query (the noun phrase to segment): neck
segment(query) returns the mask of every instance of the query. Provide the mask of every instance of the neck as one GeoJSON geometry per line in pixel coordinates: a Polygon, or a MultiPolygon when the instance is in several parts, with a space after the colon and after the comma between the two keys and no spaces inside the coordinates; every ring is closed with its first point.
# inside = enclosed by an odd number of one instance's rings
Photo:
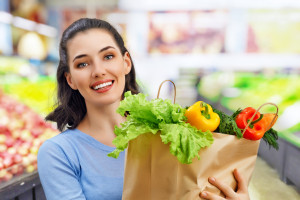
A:
{"type": "Polygon", "coordinates": [[[120,102],[118,101],[112,104],[99,107],[96,107],[91,105],[87,105],[87,113],[83,120],[82,121],[78,126],[77,128],[83,132],[93,137],[97,140],[107,145],[112,146],[113,146],[111,142],[114,138],[115,137],[114,130],[115,125],[120,126],[120,124],[126,120],[126,118],[121,116],[120,114],[116,113],[116,109],[118,108],[120,102]]]}

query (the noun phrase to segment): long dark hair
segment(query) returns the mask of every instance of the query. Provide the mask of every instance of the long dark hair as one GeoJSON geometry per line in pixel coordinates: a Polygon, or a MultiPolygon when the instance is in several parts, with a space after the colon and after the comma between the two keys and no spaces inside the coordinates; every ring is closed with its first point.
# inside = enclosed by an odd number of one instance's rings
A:
{"type": "Polygon", "coordinates": [[[123,96],[126,91],[130,91],[134,94],[138,94],[138,87],[136,81],[136,77],[133,62],[128,51],[124,45],[124,41],[120,35],[112,25],[105,21],[98,19],[83,18],[74,22],[63,32],[62,37],[60,42],[59,51],[60,59],[57,70],[57,100],[56,107],[53,112],[46,116],[46,120],[53,121],[57,123],[57,128],[62,131],[66,128],[73,129],[77,127],[86,114],[87,111],[84,99],[78,90],[73,90],[68,84],[65,77],[65,73],[69,71],[68,61],[67,46],[67,42],[74,37],[77,33],[85,31],[94,28],[102,29],[107,31],[111,34],[118,46],[123,56],[127,52],[128,52],[132,65],[130,73],[125,76],[125,86],[123,96]]]}

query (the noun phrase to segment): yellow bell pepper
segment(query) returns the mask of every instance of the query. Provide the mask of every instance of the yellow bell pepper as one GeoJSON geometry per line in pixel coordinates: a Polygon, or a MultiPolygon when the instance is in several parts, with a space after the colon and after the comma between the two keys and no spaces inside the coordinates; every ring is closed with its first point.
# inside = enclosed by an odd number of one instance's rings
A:
{"type": "Polygon", "coordinates": [[[214,112],[213,113],[212,107],[208,104],[202,101],[198,101],[187,109],[185,113],[185,115],[187,118],[187,122],[194,126],[198,129],[204,132],[208,130],[212,131],[216,130],[220,123],[220,118],[218,114],[214,112]]]}

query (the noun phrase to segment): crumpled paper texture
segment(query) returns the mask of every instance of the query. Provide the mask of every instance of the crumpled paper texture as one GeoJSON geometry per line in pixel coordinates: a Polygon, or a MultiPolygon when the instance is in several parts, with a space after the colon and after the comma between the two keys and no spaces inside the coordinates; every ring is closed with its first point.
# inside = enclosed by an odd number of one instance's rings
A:
{"type": "Polygon", "coordinates": [[[213,133],[214,141],[212,145],[199,151],[200,159],[194,158],[192,164],[183,164],[179,162],[175,156],[170,153],[169,149],[169,145],[162,143],[159,132],[156,134],[148,133],[144,134],[129,142],[129,145],[126,154],[123,195],[122,200],[196,200],[201,199],[198,194],[204,190],[212,192],[222,196],[224,195],[215,187],[208,182],[208,177],[212,176],[228,184],[234,189],[237,185],[233,175],[233,171],[236,167],[242,175],[246,178],[248,185],[254,168],[260,141],[247,140],[243,138],[238,140],[237,136],[218,133],[213,133]]]}

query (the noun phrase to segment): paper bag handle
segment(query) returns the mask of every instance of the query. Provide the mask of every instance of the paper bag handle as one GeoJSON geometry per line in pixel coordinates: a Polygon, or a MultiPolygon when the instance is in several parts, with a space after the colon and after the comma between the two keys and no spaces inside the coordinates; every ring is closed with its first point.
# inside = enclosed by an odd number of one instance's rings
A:
{"type": "Polygon", "coordinates": [[[168,81],[172,83],[174,87],[174,98],[173,102],[175,105],[176,93],[176,87],[174,82],[170,80],[166,80],[164,81],[160,84],[159,89],[157,95],[157,100],[159,97],[161,88],[164,83],[168,81]]]}
{"type": "Polygon", "coordinates": [[[270,123],[267,129],[265,130],[269,130],[272,126],[273,122],[275,121],[278,116],[278,106],[276,104],[269,102],[262,104],[256,111],[250,119],[248,123],[244,129],[242,133],[243,136],[248,127],[252,122],[255,116],[260,109],[264,106],[270,104],[268,105],[272,105],[276,107],[276,113],[273,119],[270,123]]]}

